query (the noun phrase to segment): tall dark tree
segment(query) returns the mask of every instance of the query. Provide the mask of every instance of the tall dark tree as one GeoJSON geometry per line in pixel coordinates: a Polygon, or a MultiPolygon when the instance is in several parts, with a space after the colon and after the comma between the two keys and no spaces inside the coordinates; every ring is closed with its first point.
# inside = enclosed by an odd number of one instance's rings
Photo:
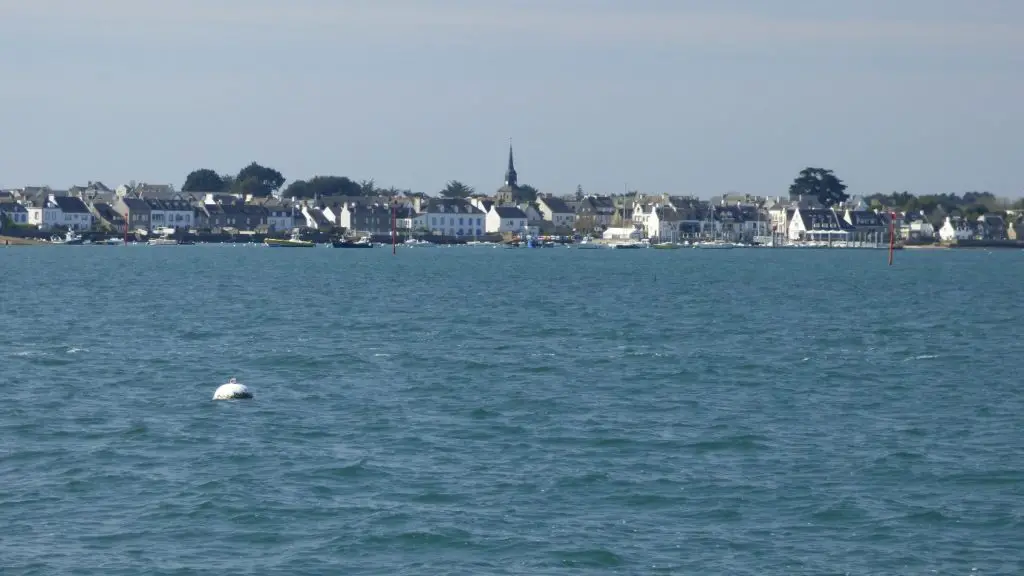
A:
{"type": "Polygon", "coordinates": [[[270,193],[265,184],[254,177],[250,177],[235,180],[232,188],[235,193],[247,196],[261,197],[270,195],[270,193]]]}
{"type": "Polygon", "coordinates": [[[531,202],[536,201],[539,194],[538,190],[532,186],[523,184],[518,185],[518,190],[521,198],[531,202]]]}
{"type": "Polygon", "coordinates": [[[244,189],[246,194],[252,194],[256,196],[268,196],[273,192],[278,190],[284,185],[285,179],[281,173],[274,169],[253,162],[241,170],[236,177],[234,185],[237,191],[241,191],[244,189]],[[258,185],[254,187],[253,182],[258,185]]]}
{"type": "Polygon", "coordinates": [[[371,178],[372,179],[362,180],[359,182],[360,190],[360,195],[370,197],[378,195],[379,189],[376,187],[375,180],[371,178]]]}
{"type": "Polygon", "coordinates": [[[577,185],[576,190],[576,195],[575,193],[576,200],[582,200],[584,197],[584,191],[582,185],[577,185]]]}
{"type": "Polygon", "coordinates": [[[184,184],[181,188],[182,192],[221,192],[228,189],[228,185],[220,175],[214,170],[205,168],[194,170],[189,173],[184,184]]]}
{"type": "Polygon", "coordinates": [[[359,184],[344,176],[316,176],[307,181],[298,180],[291,183],[283,192],[284,197],[310,198],[329,196],[360,196],[363,192],[359,184]]]}
{"type": "Polygon", "coordinates": [[[455,198],[464,199],[470,197],[475,192],[474,188],[456,180],[452,180],[447,183],[445,188],[440,191],[440,196],[447,198],[455,198]]]}
{"type": "Polygon", "coordinates": [[[809,167],[802,170],[789,189],[790,196],[813,196],[825,206],[833,206],[850,198],[846,191],[847,187],[831,170],[809,167]]]}

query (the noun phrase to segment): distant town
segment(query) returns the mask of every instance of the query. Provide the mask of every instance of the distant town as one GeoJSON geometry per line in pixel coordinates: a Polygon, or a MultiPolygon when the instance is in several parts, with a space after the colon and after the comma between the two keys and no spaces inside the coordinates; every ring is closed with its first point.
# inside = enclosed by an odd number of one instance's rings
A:
{"type": "Polygon", "coordinates": [[[222,176],[206,168],[190,172],[181,191],[170,184],[130,183],[111,188],[98,181],[60,191],[43,185],[0,190],[0,236],[59,240],[65,235],[90,235],[96,238],[146,239],[180,237],[245,239],[310,235],[339,238],[386,238],[396,234],[404,242],[474,243],[482,241],[516,243],[535,237],[610,244],[677,245],[716,244],[779,246],[882,247],[897,239],[901,245],[951,245],[991,242],[1013,245],[1024,239],[1024,206],[1001,201],[986,193],[916,197],[907,193],[852,198],[845,194],[846,186],[829,170],[808,168],[801,172],[787,192],[774,197],[728,194],[704,200],[692,196],[630,192],[603,195],[587,193],[580,187],[568,194],[544,193],[519,182],[511,145],[503,182],[492,194],[482,194],[455,180],[436,196],[403,190],[377,188],[372,181],[358,183],[344,177],[327,176],[295,181],[286,188],[279,172],[253,163],[234,176],[222,176]]]}

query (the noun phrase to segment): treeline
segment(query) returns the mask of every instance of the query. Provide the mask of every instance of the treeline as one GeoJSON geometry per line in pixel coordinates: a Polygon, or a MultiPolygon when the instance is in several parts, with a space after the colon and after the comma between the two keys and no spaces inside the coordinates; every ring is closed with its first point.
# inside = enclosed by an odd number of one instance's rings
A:
{"type": "MultiPolygon", "coordinates": [[[[426,193],[391,187],[379,187],[373,179],[356,181],[344,176],[315,176],[307,180],[295,180],[285,186],[286,179],[278,170],[253,162],[234,175],[221,173],[209,168],[196,169],[188,174],[182,187],[182,192],[218,192],[251,195],[255,197],[265,197],[278,192],[285,198],[309,198],[329,196],[363,196],[368,197],[427,196],[426,193]]],[[[445,187],[437,192],[438,196],[450,198],[468,198],[476,193],[474,188],[456,180],[450,180],[445,187]]],[[[538,191],[530,185],[519,185],[520,193],[535,199],[538,191]]]]}
{"type": "Polygon", "coordinates": [[[942,222],[948,215],[957,215],[972,219],[987,213],[1002,213],[1011,209],[1024,209],[1024,198],[1012,201],[998,197],[987,191],[980,192],[974,191],[960,195],[953,193],[943,194],[917,195],[904,191],[887,194],[876,194],[866,197],[865,201],[874,209],[894,210],[906,212],[923,213],[933,223],[942,222]]]}
{"type": "Polygon", "coordinates": [[[396,187],[384,188],[377,186],[373,179],[356,181],[344,176],[316,176],[307,180],[294,180],[285,187],[286,178],[277,170],[254,162],[240,170],[236,175],[220,174],[216,171],[208,168],[196,169],[188,174],[182,187],[182,192],[223,192],[265,197],[280,191],[284,197],[312,198],[318,196],[394,196],[413,193],[396,187]]]}

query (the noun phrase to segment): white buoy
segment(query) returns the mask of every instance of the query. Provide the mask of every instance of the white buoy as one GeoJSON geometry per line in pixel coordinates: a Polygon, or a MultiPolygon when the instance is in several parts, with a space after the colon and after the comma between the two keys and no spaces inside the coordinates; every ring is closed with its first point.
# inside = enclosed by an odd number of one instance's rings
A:
{"type": "Polygon", "coordinates": [[[249,399],[253,398],[252,394],[246,386],[237,382],[235,378],[231,378],[228,383],[224,384],[217,388],[213,396],[213,400],[249,399]]]}

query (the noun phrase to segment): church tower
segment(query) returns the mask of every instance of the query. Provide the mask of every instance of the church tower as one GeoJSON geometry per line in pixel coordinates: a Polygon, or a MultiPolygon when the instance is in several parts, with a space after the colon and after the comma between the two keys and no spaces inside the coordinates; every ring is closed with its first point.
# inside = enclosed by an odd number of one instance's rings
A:
{"type": "Polygon", "coordinates": [[[505,186],[509,188],[514,189],[518,187],[516,171],[514,167],[514,159],[512,146],[510,141],[509,149],[509,153],[507,170],[505,176],[505,186]]]}

